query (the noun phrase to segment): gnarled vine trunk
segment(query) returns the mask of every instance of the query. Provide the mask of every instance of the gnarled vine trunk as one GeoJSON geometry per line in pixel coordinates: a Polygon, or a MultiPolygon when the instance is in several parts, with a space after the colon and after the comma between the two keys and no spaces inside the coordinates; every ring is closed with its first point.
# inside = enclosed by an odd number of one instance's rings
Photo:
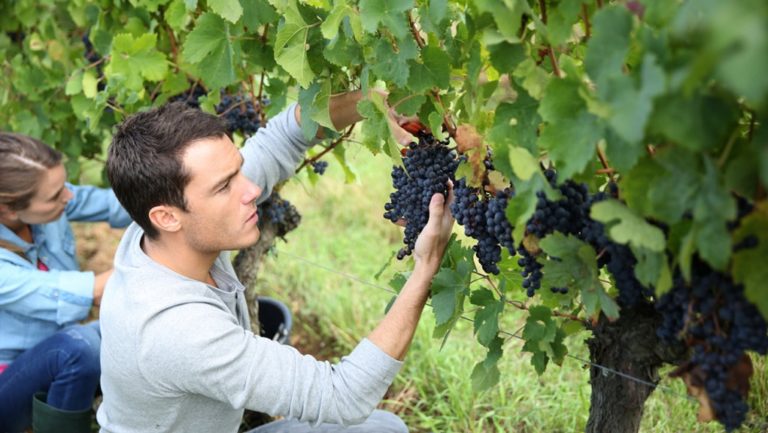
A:
{"type": "MultiPolygon", "coordinates": [[[[681,359],[681,355],[659,341],[656,332],[660,319],[653,307],[645,305],[636,308],[622,310],[620,318],[612,323],[602,316],[593,331],[593,336],[587,341],[592,362],[655,384],[659,382],[658,369],[665,363],[673,363],[681,359]]],[[[590,369],[591,398],[590,413],[586,429],[586,433],[638,433],[644,409],[645,402],[654,390],[651,386],[606,371],[593,365],[590,369]]]]}
{"type": "Polygon", "coordinates": [[[236,273],[239,279],[246,289],[246,298],[248,306],[251,323],[251,329],[256,335],[260,335],[260,325],[258,317],[258,292],[256,289],[255,284],[264,254],[268,252],[273,246],[278,235],[278,228],[276,224],[265,220],[260,226],[261,233],[258,242],[252,246],[239,251],[234,260],[233,265],[236,273]]]}

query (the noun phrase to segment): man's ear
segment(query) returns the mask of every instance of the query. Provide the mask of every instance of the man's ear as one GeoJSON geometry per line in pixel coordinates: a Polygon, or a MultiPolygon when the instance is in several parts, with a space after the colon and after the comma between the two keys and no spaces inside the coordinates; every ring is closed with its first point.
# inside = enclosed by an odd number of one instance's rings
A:
{"type": "Polygon", "coordinates": [[[161,232],[178,232],[182,227],[180,219],[178,217],[178,212],[181,212],[177,207],[165,205],[159,205],[150,209],[150,210],[148,215],[151,223],[161,232]]]}

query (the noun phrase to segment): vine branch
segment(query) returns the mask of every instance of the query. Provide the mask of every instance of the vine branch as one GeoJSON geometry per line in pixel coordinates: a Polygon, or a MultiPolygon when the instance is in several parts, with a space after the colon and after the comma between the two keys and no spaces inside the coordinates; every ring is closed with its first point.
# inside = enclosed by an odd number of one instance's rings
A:
{"type": "MultiPolygon", "coordinates": [[[[560,69],[551,43],[545,45],[545,49],[553,70],[554,75],[559,78],[562,78],[562,73],[560,69]]],[[[541,20],[544,25],[546,25],[548,20],[547,14],[546,1],[544,0],[539,0],[539,5],[541,13],[541,20]]]]}
{"type": "MultiPolygon", "coordinates": [[[[446,129],[448,133],[452,138],[456,139],[456,126],[450,117],[448,111],[443,103],[438,90],[433,88],[430,92],[445,114],[443,118],[443,125],[446,129]]],[[[407,14],[410,30],[420,50],[424,48],[426,44],[418,29],[410,11],[407,14]]]]}
{"type": "Polygon", "coordinates": [[[356,124],[351,124],[345,131],[342,135],[333,141],[321,152],[311,158],[305,159],[299,167],[295,171],[296,173],[300,172],[303,168],[312,163],[317,161],[329,152],[336,148],[339,144],[348,139],[348,138],[352,133],[356,124]]]}

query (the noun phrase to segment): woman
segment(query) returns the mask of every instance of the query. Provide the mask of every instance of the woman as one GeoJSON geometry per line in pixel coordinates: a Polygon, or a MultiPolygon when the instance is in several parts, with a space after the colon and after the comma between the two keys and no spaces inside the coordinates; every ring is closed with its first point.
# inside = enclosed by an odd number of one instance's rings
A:
{"type": "Polygon", "coordinates": [[[38,140],[18,134],[0,132],[0,432],[15,432],[29,428],[33,417],[36,433],[54,430],[61,433],[90,431],[90,410],[99,378],[99,356],[100,334],[97,321],[83,326],[77,323],[87,317],[92,306],[98,306],[110,271],[97,275],[79,270],[69,221],[108,221],[112,227],[126,227],[131,220],[110,190],[68,184],[61,154],[38,140]]]}

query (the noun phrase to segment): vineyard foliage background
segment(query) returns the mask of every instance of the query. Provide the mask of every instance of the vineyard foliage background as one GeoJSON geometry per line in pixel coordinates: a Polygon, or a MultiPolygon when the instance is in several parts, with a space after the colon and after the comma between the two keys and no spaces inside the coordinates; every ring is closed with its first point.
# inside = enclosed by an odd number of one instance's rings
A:
{"type": "MultiPolygon", "coordinates": [[[[560,197],[539,166],[556,168],[558,182],[584,182],[592,194],[615,182],[619,194],[591,214],[604,224],[611,241],[630,247],[637,262],[634,276],[660,298],[680,278],[690,280],[697,260],[743,285],[746,298],[768,319],[768,203],[768,129],[761,124],[768,111],[768,4],[760,0],[721,1],[443,0],[270,0],[2,1],[0,48],[3,72],[0,76],[0,127],[40,138],[66,153],[69,177],[77,179],[103,157],[114,126],[130,114],[184,95],[200,94],[201,109],[215,113],[224,96],[252,102],[262,123],[285,107],[290,93],[301,102],[306,136],[331,127],[328,98],[347,89],[387,88],[387,102],[376,94],[358,106],[366,118],[360,129],[360,143],[372,152],[389,154],[396,165],[401,163],[401,151],[391,138],[386,116],[388,105],[403,115],[416,115],[439,138],[451,137],[466,157],[456,176],[466,176],[470,184],[514,185],[506,210],[514,239],[559,259],[544,259],[543,288],[570,285],[566,294],[542,290],[530,300],[522,288],[518,262],[505,251],[498,275],[486,275],[476,266],[465,238],[454,244],[433,289],[432,303],[437,321],[436,337],[445,337],[471,303],[478,341],[488,348],[488,357],[471,373],[478,389],[496,382],[503,341],[497,321],[505,308],[525,308],[531,312],[524,335],[535,368],[540,374],[551,361],[560,364],[567,352],[562,339],[595,325],[600,317],[616,320],[622,313],[611,276],[596,267],[601,253],[578,239],[556,233],[541,240],[526,236],[526,222],[533,216],[541,190],[552,200],[560,197]],[[488,148],[494,157],[492,174],[482,168],[488,148]],[[747,238],[758,239],[754,248],[733,249],[747,238]]],[[[345,160],[345,148],[361,144],[326,129],[329,143],[312,150],[310,157],[332,155],[352,182],[356,176],[345,160]]]]}

